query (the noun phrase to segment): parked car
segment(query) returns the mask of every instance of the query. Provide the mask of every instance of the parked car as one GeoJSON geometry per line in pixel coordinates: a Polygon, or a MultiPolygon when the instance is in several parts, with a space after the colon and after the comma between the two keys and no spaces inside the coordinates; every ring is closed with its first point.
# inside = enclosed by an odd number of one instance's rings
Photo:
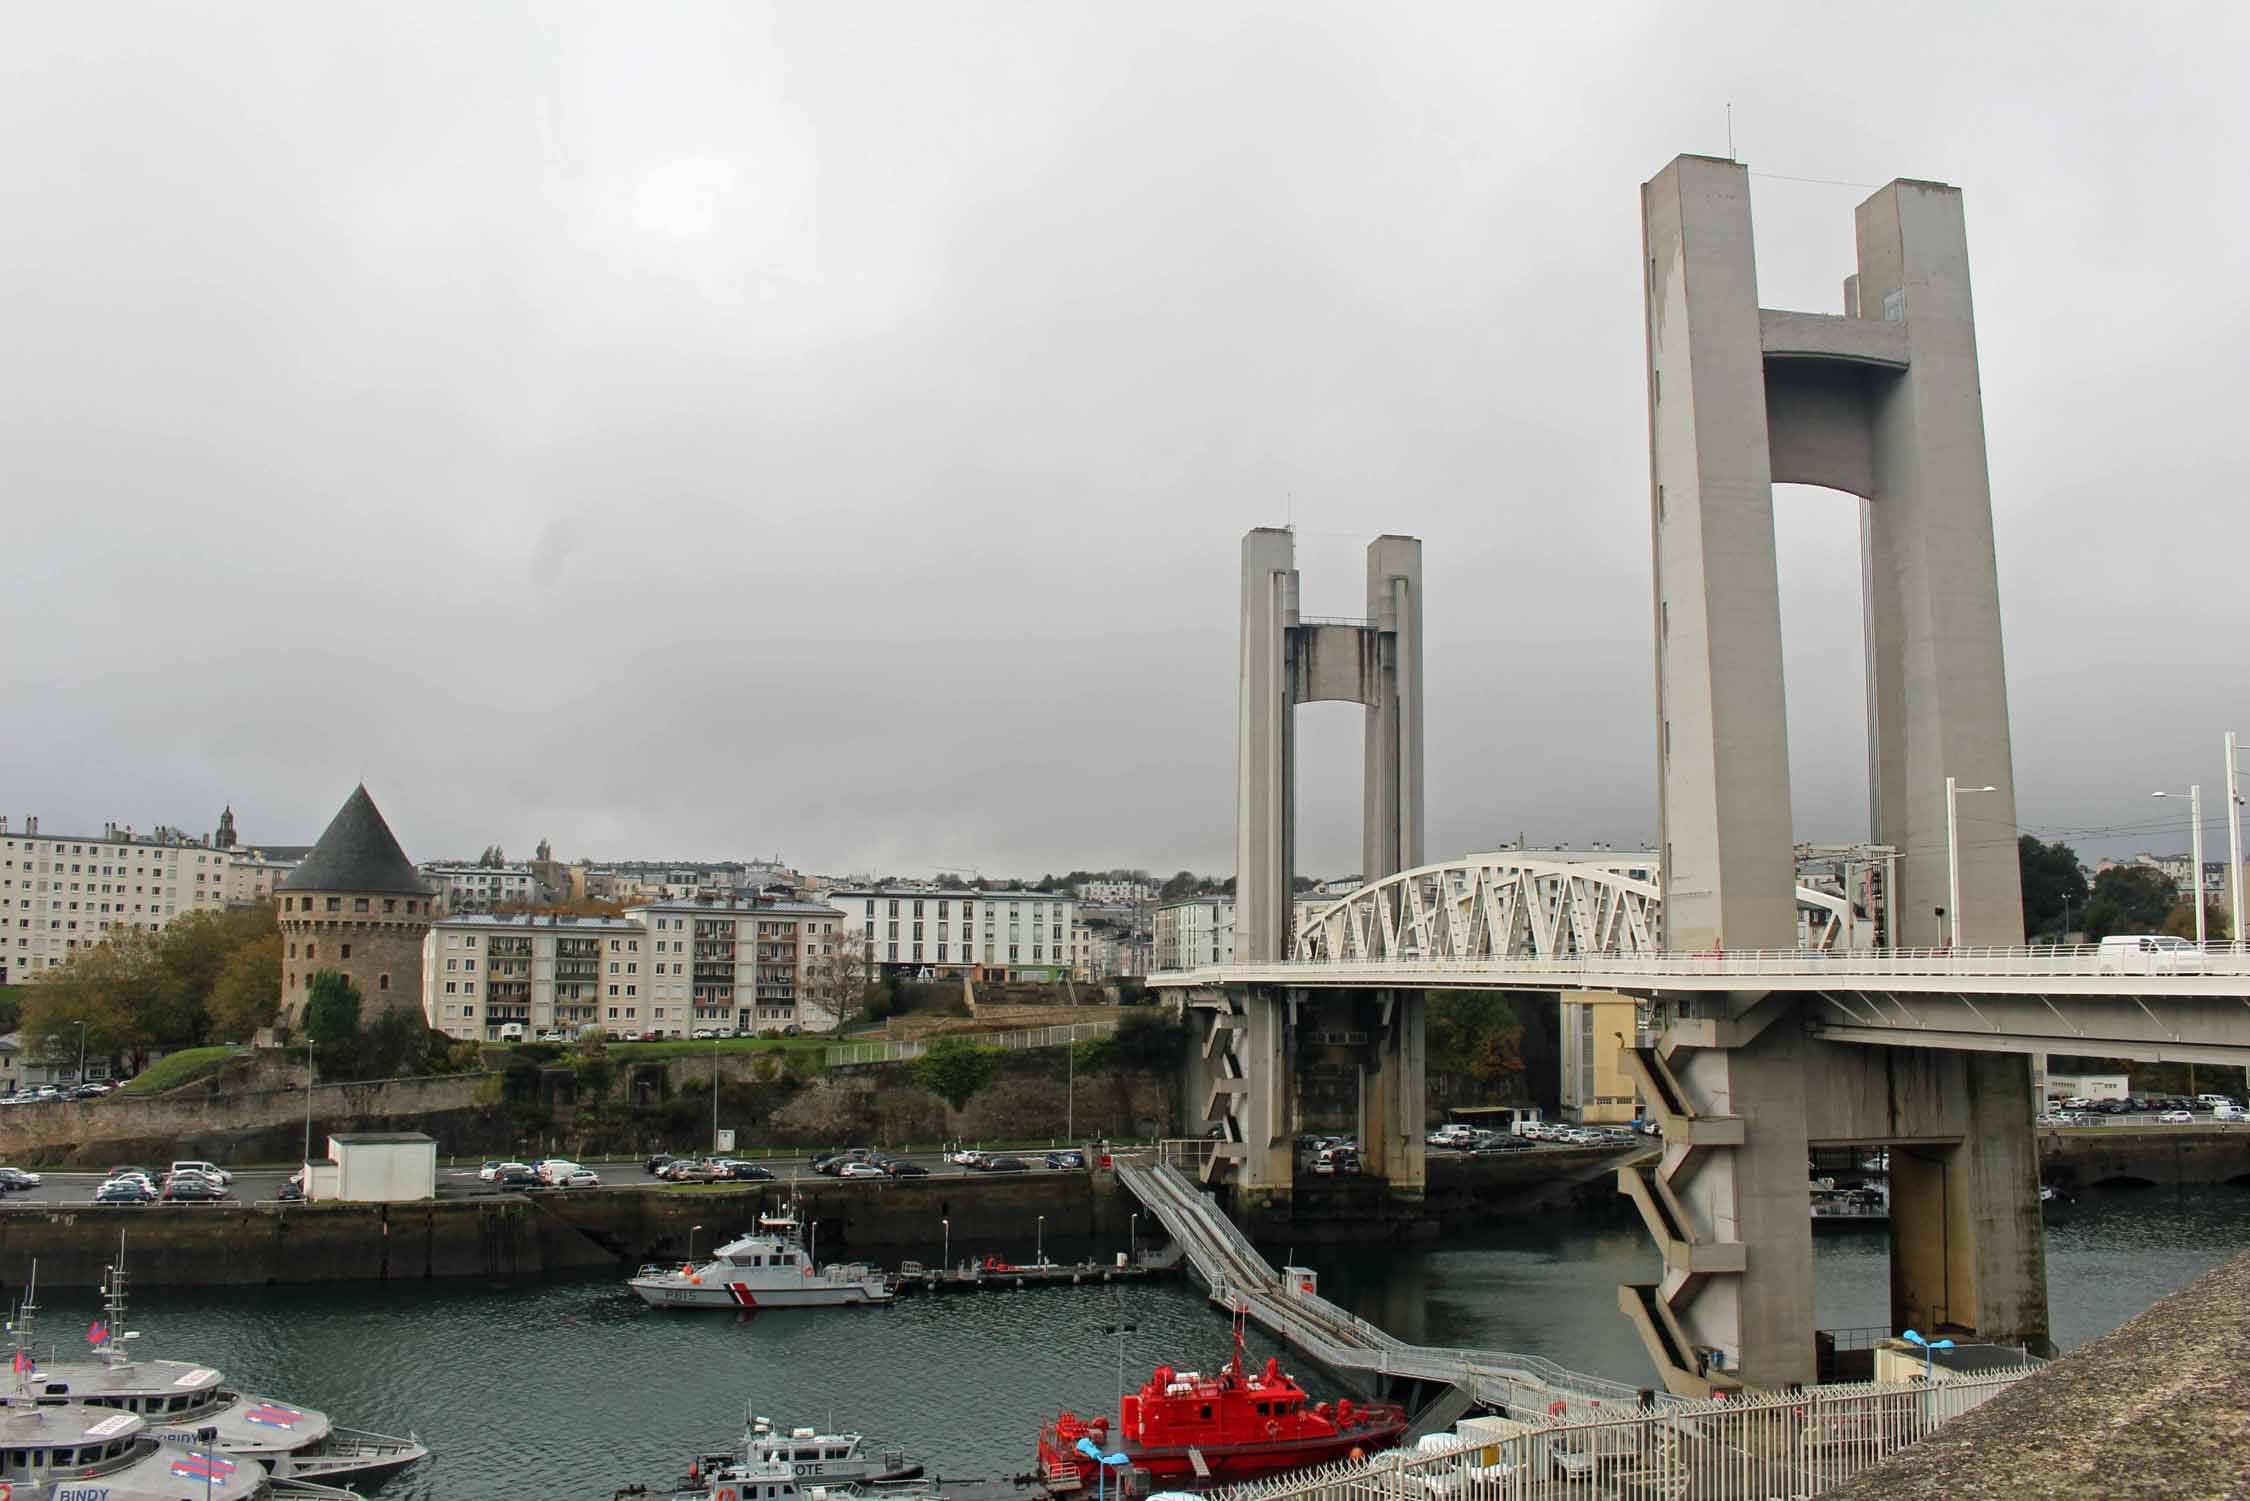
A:
{"type": "Polygon", "coordinates": [[[927,1168],[914,1163],[902,1161],[892,1161],[887,1168],[889,1176],[896,1178],[929,1176],[929,1172],[927,1168]]]}
{"type": "Polygon", "coordinates": [[[2195,1106],[2203,1108],[2222,1106],[2236,1107],[2239,1103],[2231,1096],[2215,1093],[2206,1093],[2195,1096],[2195,1106]]]}
{"type": "Polygon", "coordinates": [[[1060,1170],[1083,1169],[1087,1165],[1084,1153],[1077,1150],[1064,1150],[1048,1154],[1044,1160],[1047,1168],[1060,1170]]]}
{"type": "Polygon", "coordinates": [[[682,1160],[671,1164],[663,1175],[668,1181],[680,1183],[705,1182],[715,1182],[726,1176],[722,1170],[709,1163],[696,1160],[682,1160]]]}
{"type": "Polygon", "coordinates": [[[2159,1117],[2159,1122],[2167,1124],[2192,1124],[2195,1120],[2192,1112],[2185,1110],[2173,1110],[2162,1113],[2159,1117]]]}
{"type": "Polygon", "coordinates": [[[574,1170],[563,1179],[561,1186],[572,1189],[600,1187],[601,1183],[599,1176],[592,1171],[581,1167],[574,1170]]]}
{"type": "Polygon", "coordinates": [[[229,1197],[226,1187],[214,1180],[193,1174],[179,1174],[167,1181],[161,1197],[168,1202],[215,1202],[229,1197]]]}
{"type": "Polygon", "coordinates": [[[479,1178],[486,1182],[496,1182],[501,1181],[502,1175],[511,1171],[531,1172],[530,1164],[511,1160],[487,1161],[479,1170],[479,1178]]]}
{"type": "Polygon", "coordinates": [[[774,1181],[776,1176],[772,1171],[758,1164],[747,1162],[735,1162],[729,1166],[729,1176],[735,1181],[774,1181]]]}
{"type": "Polygon", "coordinates": [[[534,1169],[524,1164],[512,1163],[503,1166],[495,1180],[498,1185],[504,1187],[534,1187],[543,1186],[543,1181],[534,1169]]]}
{"type": "Polygon", "coordinates": [[[566,1159],[556,1158],[548,1158],[534,1165],[534,1170],[542,1181],[550,1183],[559,1183],[571,1173],[580,1170],[580,1164],[566,1159]]]}
{"type": "Polygon", "coordinates": [[[991,1173],[1009,1173],[1030,1171],[1029,1164],[1020,1158],[1011,1156],[990,1156],[974,1166],[972,1170],[991,1173]]]}
{"type": "Polygon", "coordinates": [[[156,1202],[157,1190],[143,1181],[126,1178],[107,1181],[94,1191],[91,1202],[96,1205],[136,1205],[156,1202]]]}
{"type": "Polygon", "coordinates": [[[659,1152],[649,1156],[644,1163],[644,1171],[652,1175],[660,1175],[665,1166],[675,1160],[674,1155],[667,1152],[659,1152]]]}
{"type": "Polygon", "coordinates": [[[882,1167],[867,1161],[845,1161],[840,1165],[837,1176],[847,1179],[856,1178],[879,1178],[887,1176],[882,1167]]]}
{"type": "Polygon", "coordinates": [[[11,1167],[0,1167],[0,1193],[31,1189],[39,1186],[42,1180],[38,1174],[11,1167]]]}
{"type": "Polygon", "coordinates": [[[215,1164],[207,1161],[190,1160],[172,1162],[170,1169],[170,1173],[193,1172],[215,1179],[223,1185],[232,1185],[234,1175],[215,1164]]]}
{"type": "Polygon", "coordinates": [[[279,1202],[302,1202],[305,1196],[302,1187],[294,1180],[282,1184],[275,1194],[275,1200],[279,1202]]]}
{"type": "Polygon", "coordinates": [[[974,1167],[985,1159],[987,1154],[977,1149],[957,1148],[944,1154],[944,1160],[948,1163],[965,1167],[974,1167]]]}

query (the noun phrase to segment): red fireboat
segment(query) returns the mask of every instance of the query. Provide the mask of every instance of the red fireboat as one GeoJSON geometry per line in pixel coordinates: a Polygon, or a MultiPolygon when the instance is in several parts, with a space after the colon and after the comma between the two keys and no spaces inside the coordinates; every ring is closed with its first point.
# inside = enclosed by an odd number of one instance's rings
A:
{"type": "Polygon", "coordinates": [[[1082,1438],[1104,1451],[1125,1454],[1130,1464],[1158,1480],[1189,1485],[1237,1482],[1334,1461],[1396,1445],[1408,1426],[1404,1408],[1390,1403],[1358,1404],[1347,1398],[1317,1404],[1272,1358],[1256,1374],[1244,1371],[1242,1325],[1236,1322],[1232,1360],[1214,1377],[1160,1365],[1139,1392],[1123,1396],[1115,1440],[1106,1417],[1081,1418],[1067,1409],[1041,1431],[1037,1449],[1043,1478],[1052,1490],[1095,1489],[1097,1462],[1076,1448],[1082,1438]]]}

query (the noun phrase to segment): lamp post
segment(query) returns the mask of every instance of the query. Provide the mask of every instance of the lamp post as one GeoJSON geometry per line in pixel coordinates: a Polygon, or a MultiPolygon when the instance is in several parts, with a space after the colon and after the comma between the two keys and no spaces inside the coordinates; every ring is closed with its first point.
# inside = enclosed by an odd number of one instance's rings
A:
{"type": "MultiPolygon", "coordinates": [[[[2200,784],[2193,784],[2186,794],[2190,802],[2191,832],[2191,899],[2194,909],[2195,942],[2200,950],[2206,938],[2206,920],[2202,868],[2203,863],[2202,824],[2200,784]]],[[[2178,797],[2178,792],[2158,791],[2151,795],[2157,798],[2178,797]]]]}
{"type": "Polygon", "coordinates": [[[943,1253],[941,1259],[941,1268],[950,1270],[950,1218],[942,1218],[941,1223],[943,1231],[943,1253]]]}
{"type": "Polygon", "coordinates": [[[1137,1265],[1137,1226],[1138,1212],[1130,1215],[1129,1226],[1129,1251],[1128,1266],[1137,1265]]]}
{"type": "Polygon", "coordinates": [[[312,1199],[310,1176],[310,1148],[313,1114],[313,1095],[315,1083],[314,1052],[314,1042],[308,1030],[307,1038],[306,1117],[304,1137],[303,1161],[301,1167],[303,1181],[302,1186],[307,1201],[312,1199]]]}
{"type": "Polygon", "coordinates": [[[712,1150],[715,1157],[719,1150],[719,1096],[720,1052],[717,1039],[714,1038],[712,1093],[712,1121],[713,1125],[712,1150]]]}
{"type": "Polygon", "coordinates": [[[2239,786],[2240,751],[2239,738],[2235,732],[2229,731],[2224,735],[2229,826],[2230,941],[2237,945],[2245,943],[2243,928],[2244,899],[2243,888],[2243,859],[2241,841],[2241,810],[2243,801],[2239,786]]]}
{"type": "Polygon", "coordinates": [[[88,1022],[82,1019],[75,1023],[80,1031],[80,1040],[77,1082],[82,1086],[86,1081],[85,1062],[88,1022]]]}
{"type": "Polygon", "coordinates": [[[1949,877],[1949,899],[1950,947],[1957,949],[1961,946],[1961,912],[1959,841],[1957,799],[1962,793],[1987,793],[1999,790],[1993,785],[1971,788],[1959,788],[1956,777],[1948,776],[1945,781],[1949,877]]]}
{"type": "Polygon", "coordinates": [[[1037,1250],[1036,1261],[1041,1267],[1045,1265],[1043,1243],[1044,1215],[1039,1215],[1037,1226],[1037,1250]]]}
{"type": "Polygon", "coordinates": [[[694,1238],[704,1227],[698,1224],[692,1226],[689,1233],[688,1252],[687,1259],[690,1265],[693,1265],[694,1238]]]}

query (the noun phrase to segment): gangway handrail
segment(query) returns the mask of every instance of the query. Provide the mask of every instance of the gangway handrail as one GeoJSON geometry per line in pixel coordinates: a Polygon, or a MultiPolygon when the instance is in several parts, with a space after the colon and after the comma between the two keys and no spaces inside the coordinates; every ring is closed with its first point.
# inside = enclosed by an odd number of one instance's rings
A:
{"type": "Polygon", "coordinates": [[[1182,1248],[1215,1302],[1243,1311],[1328,1366],[1446,1383],[1461,1388],[1475,1400],[1516,1410],[1560,1403],[1597,1410],[1605,1403],[1638,1401],[1641,1391],[1627,1384],[1570,1370],[1541,1356],[1412,1345],[1317,1295],[1286,1291],[1282,1277],[1214,1201],[1167,1164],[1120,1158],[1118,1179],[1153,1213],[1182,1248]]]}

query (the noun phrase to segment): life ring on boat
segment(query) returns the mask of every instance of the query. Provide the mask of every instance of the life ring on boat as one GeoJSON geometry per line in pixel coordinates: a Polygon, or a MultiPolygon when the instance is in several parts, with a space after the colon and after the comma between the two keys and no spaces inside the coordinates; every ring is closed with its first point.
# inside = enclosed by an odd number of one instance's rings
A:
{"type": "MultiPolygon", "coordinates": [[[[1265,1436],[1270,1440],[1278,1437],[1280,1429],[1279,1421],[1269,1420],[1265,1427],[1265,1436]]],[[[0,1498],[0,1501],[5,1501],[5,1498],[0,1498]]]]}
{"type": "Polygon", "coordinates": [[[1567,1402],[1560,1400],[1549,1403],[1548,1412],[1549,1416],[1564,1416],[1567,1411],[1567,1402]]]}
{"type": "MultiPolygon", "coordinates": [[[[713,1501],[737,1501],[737,1494],[735,1488],[731,1486],[722,1486],[714,1493],[713,1501]]],[[[5,1501],[5,1498],[0,1498],[0,1501],[5,1501]]]]}

